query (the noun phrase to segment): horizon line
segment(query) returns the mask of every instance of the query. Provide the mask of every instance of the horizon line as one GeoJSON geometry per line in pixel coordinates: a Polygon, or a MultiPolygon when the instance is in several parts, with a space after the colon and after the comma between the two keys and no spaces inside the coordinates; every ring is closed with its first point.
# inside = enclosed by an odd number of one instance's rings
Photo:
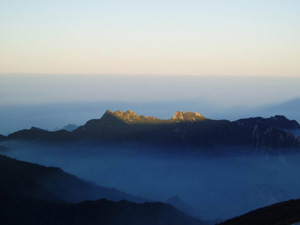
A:
{"type": "Polygon", "coordinates": [[[196,77],[241,77],[239,78],[246,77],[299,77],[300,79],[300,73],[299,75],[293,74],[286,74],[288,75],[280,74],[282,75],[277,74],[271,75],[262,74],[258,74],[248,75],[250,74],[245,75],[239,74],[241,75],[235,74],[151,74],[143,73],[139,74],[135,73],[131,74],[123,73],[109,73],[105,74],[101,73],[53,73],[41,72],[43,73],[35,72],[21,72],[23,73],[15,72],[0,72],[0,76],[7,75],[40,75],[44,76],[49,75],[75,75],[96,76],[174,76],[179,77],[183,76],[196,77]]]}

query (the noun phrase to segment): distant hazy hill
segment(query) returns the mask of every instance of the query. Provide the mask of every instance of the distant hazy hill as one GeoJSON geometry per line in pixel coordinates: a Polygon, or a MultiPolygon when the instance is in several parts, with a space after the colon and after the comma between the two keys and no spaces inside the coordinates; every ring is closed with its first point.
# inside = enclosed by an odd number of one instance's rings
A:
{"type": "Polygon", "coordinates": [[[199,213],[191,207],[184,202],[183,201],[179,196],[174,196],[166,200],[165,203],[167,203],[173,206],[183,212],[186,213],[195,217],[199,217],[199,213]]]}
{"type": "Polygon", "coordinates": [[[1,185],[0,190],[7,193],[16,194],[20,194],[26,197],[32,197],[47,200],[70,202],[79,202],[85,200],[95,200],[101,198],[105,198],[114,201],[118,201],[123,199],[136,202],[143,202],[147,200],[140,198],[112,189],[102,187],[95,184],[84,181],[72,175],[65,172],[58,168],[50,167],[46,167],[16,160],[0,155],[0,181],[1,185]]]}
{"type": "Polygon", "coordinates": [[[243,215],[226,221],[219,225],[288,225],[293,224],[300,221],[300,199],[296,200],[292,200],[279,203],[269,206],[255,210],[243,215]]]}
{"type": "Polygon", "coordinates": [[[78,126],[74,124],[69,124],[65,126],[61,129],[64,130],[66,130],[71,132],[72,131],[78,128],[78,126]]]}
{"type": "Polygon", "coordinates": [[[226,120],[214,120],[208,119],[198,113],[189,112],[185,113],[181,112],[176,112],[172,118],[167,120],[163,120],[152,117],[141,116],[131,111],[124,112],[120,111],[112,112],[108,110],[100,119],[96,119],[90,120],[84,125],[71,132],[63,130],[55,132],[50,132],[34,128],[27,130],[22,130],[9,135],[7,140],[25,140],[55,142],[68,142],[86,140],[108,144],[134,144],[151,145],[171,147],[205,148],[224,147],[246,147],[266,150],[299,148],[299,141],[292,133],[284,131],[288,129],[300,130],[299,125],[296,121],[291,121],[283,116],[277,116],[266,119],[258,117],[256,118],[243,119],[233,122],[226,120]]]}
{"type": "Polygon", "coordinates": [[[103,199],[95,201],[86,201],[75,204],[66,204],[65,201],[70,202],[76,202],[93,198],[101,198],[106,197],[118,201],[122,199],[136,200],[142,202],[143,200],[112,189],[103,188],[83,181],[69,174],[65,173],[61,169],[41,166],[16,160],[6,157],[0,155],[0,210],[1,214],[0,219],[0,224],[11,225],[21,224],[24,225],[36,225],[40,224],[49,225],[61,224],[68,225],[119,225],[123,224],[138,225],[160,225],[164,224],[185,225],[200,225],[204,223],[181,212],[169,205],[161,203],[147,203],[139,204],[126,201],[114,202],[103,199]]]}
{"type": "Polygon", "coordinates": [[[69,124],[61,128],[56,128],[50,131],[54,131],[65,130],[70,132],[73,131],[78,128],[78,126],[74,124],[69,124]]]}

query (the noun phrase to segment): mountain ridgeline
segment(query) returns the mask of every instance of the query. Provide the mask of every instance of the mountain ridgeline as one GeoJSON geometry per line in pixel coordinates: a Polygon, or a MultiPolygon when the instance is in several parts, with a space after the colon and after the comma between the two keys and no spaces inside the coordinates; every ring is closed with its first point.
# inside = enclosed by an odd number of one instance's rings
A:
{"type": "Polygon", "coordinates": [[[112,201],[126,200],[141,203],[146,201],[145,199],[133,196],[117,190],[99,186],[93,183],[87,182],[65,172],[59,168],[53,167],[47,167],[16,160],[0,155],[0,182],[1,184],[0,191],[9,195],[21,195],[30,198],[36,198],[48,201],[61,201],[69,203],[75,203],[87,200],[96,200],[101,198],[105,198],[112,201]]]}
{"type": "Polygon", "coordinates": [[[294,120],[289,120],[283,116],[277,116],[265,119],[260,117],[236,120],[232,122],[227,120],[215,120],[209,119],[196,112],[176,112],[172,118],[164,120],[152,117],[141,116],[129,110],[125,112],[119,111],[114,112],[107,110],[101,118],[89,120],[85,125],[79,127],[73,131],[60,130],[55,132],[51,132],[34,127],[28,130],[23,130],[13,133],[1,139],[8,140],[28,140],[33,141],[58,142],[91,141],[106,144],[125,144],[150,145],[166,147],[180,147],[201,149],[202,148],[233,147],[241,147],[254,148],[260,150],[293,149],[300,149],[300,138],[292,134],[293,130],[300,131],[300,125],[294,120]]]}

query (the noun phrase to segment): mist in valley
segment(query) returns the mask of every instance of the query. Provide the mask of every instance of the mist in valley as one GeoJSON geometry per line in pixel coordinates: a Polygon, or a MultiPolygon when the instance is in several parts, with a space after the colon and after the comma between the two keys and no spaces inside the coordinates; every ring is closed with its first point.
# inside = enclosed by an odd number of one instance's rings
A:
{"type": "Polygon", "coordinates": [[[0,153],[17,159],[49,166],[59,167],[66,171],[79,177],[105,187],[113,188],[154,201],[167,201],[170,197],[178,196],[184,203],[192,208],[197,216],[203,219],[230,218],[257,208],[293,198],[299,198],[300,179],[299,175],[300,169],[299,161],[300,155],[296,154],[285,155],[277,154],[272,155],[262,154],[223,154],[221,150],[216,154],[210,154],[198,153],[184,149],[170,149],[142,147],[117,147],[94,145],[86,143],[82,143],[71,145],[56,145],[48,146],[15,141],[2,144],[9,149],[0,153]]]}

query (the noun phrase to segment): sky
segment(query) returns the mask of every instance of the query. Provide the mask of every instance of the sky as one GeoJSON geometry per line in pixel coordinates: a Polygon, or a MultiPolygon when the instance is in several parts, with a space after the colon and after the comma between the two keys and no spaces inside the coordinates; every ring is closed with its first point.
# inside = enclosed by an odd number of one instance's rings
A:
{"type": "Polygon", "coordinates": [[[60,128],[68,124],[82,125],[87,121],[94,118],[100,118],[107,109],[114,111],[119,110],[126,111],[130,109],[141,115],[150,116],[166,119],[171,118],[175,111],[196,111],[211,119],[224,119],[235,120],[242,118],[259,116],[268,117],[276,115],[284,115],[290,119],[295,119],[300,122],[300,77],[270,76],[187,76],[180,75],[174,76],[150,75],[146,76],[136,75],[127,76],[121,75],[94,75],[54,74],[50,75],[44,74],[9,74],[0,76],[0,134],[8,134],[15,131],[33,126],[51,130],[56,128],[60,128]]]}
{"type": "Polygon", "coordinates": [[[169,119],[176,110],[197,111],[212,119],[235,119],[251,116],[272,116],[280,113],[300,122],[299,111],[300,89],[300,0],[154,0],[150,1],[132,0],[53,0],[49,1],[31,0],[0,0],[0,133],[5,134],[21,129],[36,126],[49,129],[60,127],[69,123],[82,124],[89,119],[101,117],[106,109],[117,110],[133,110],[140,114],[155,116],[169,119]]]}
{"type": "Polygon", "coordinates": [[[0,24],[0,74],[18,73],[39,74],[101,74],[110,75],[114,74],[139,75],[215,75],[255,76],[300,76],[300,0],[189,0],[154,0],[150,1],[126,0],[112,0],[108,1],[94,0],[54,0],[50,1],[30,0],[0,0],[1,15],[0,24]]]}

